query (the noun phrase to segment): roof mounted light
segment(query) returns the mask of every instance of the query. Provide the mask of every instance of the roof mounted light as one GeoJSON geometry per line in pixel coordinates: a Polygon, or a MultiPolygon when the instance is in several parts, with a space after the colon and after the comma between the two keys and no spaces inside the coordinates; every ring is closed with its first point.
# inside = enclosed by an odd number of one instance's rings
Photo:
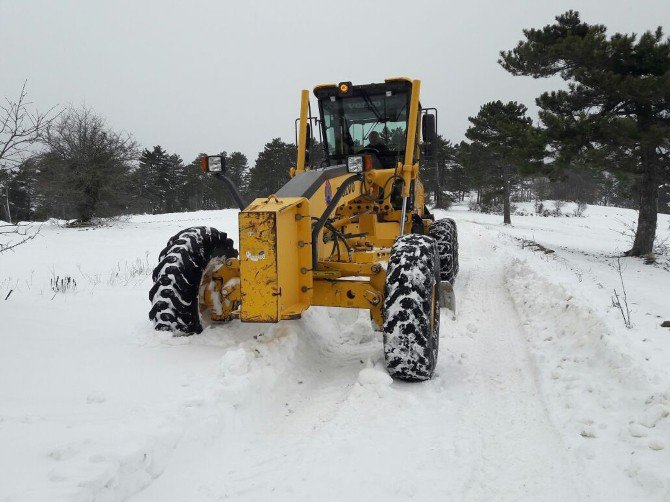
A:
{"type": "Polygon", "coordinates": [[[342,82],[338,84],[338,88],[340,95],[344,95],[348,93],[352,87],[352,83],[350,82],[342,82]]]}

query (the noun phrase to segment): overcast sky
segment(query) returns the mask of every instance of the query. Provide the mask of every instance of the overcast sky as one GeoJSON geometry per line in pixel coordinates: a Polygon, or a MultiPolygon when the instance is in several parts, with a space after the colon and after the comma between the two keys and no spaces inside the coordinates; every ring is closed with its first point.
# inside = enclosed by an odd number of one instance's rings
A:
{"type": "Polygon", "coordinates": [[[199,152],[243,151],[252,163],[264,143],[277,136],[293,142],[293,123],[299,112],[299,89],[349,80],[355,83],[373,83],[395,75],[422,79],[422,104],[439,108],[439,132],[449,139],[462,140],[468,116],[476,114],[481,104],[494,99],[521,101],[533,110],[534,99],[541,91],[558,86],[557,82],[510,76],[497,64],[498,51],[512,48],[521,38],[523,28],[544,26],[568,9],[579,10],[586,21],[605,24],[611,32],[640,32],[660,26],[670,29],[670,0],[546,0],[374,1],[354,0],[210,1],[129,0],[107,1],[0,0],[0,97],[15,96],[26,78],[31,100],[42,110],[54,105],[85,104],[107,119],[109,126],[130,132],[143,147],[159,144],[190,162],[199,152]]]}

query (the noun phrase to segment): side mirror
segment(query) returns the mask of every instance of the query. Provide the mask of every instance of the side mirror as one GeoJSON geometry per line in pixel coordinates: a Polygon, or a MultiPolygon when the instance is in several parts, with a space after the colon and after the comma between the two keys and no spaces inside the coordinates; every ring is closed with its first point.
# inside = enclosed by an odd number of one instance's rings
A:
{"type": "Polygon", "coordinates": [[[308,123],[306,126],[306,147],[309,148],[311,147],[313,140],[312,129],[311,124],[308,123]]]}
{"type": "Polygon", "coordinates": [[[205,154],[201,154],[200,157],[201,170],[205,173],[224,173],[226,169],[226,161],[224,156],[220,155],[215,155],[209,156],[205,154]]]}
{"type": "Polygon", "coordinates": [[[425,157],[429,160],[435,159],[437,152],[437,143],[438,145],[436,122],[436,116],[432,114],[424,114],[422,121],[422,135],[425,157]]]}

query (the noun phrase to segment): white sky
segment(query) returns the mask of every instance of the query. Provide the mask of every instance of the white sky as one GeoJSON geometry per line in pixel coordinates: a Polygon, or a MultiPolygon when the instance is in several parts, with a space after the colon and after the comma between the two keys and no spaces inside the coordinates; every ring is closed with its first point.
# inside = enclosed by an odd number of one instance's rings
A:
{"type": "Polygon", "coordinates": [[[552,23],[555,16],[571,8],[579,11],[585,21],[605,24],[611,32],[639,32],[670,24],[670,0],[531,0],[411,1],[317,0],[247,1],[91,0],[0,0],[0,97],[15,96],[24,80],[28,79],[30,99],[42,110],[56,104],[86,104],[105,117],[112,127],[130,132],[144,148],[158,144],[190,161],[200,152],[243,151],[252,163],[264,143],[277,136],[293,142],[293,123],[299,112],[299,91],[317,84],[349,80],[356,84],[376,82],[392,76],[408,76],[422,79],[422,104],[439,108],[439,132],[449,139],[462,140],[468,116],[476,114],[481,104],[494,99],[521,101],[534,110],[534,99],[541,91],[556,87],[559,82],[510,76],[496,63],[499,51],[513,48],[522,36],[522,28],[539,27],[552,23]]]}

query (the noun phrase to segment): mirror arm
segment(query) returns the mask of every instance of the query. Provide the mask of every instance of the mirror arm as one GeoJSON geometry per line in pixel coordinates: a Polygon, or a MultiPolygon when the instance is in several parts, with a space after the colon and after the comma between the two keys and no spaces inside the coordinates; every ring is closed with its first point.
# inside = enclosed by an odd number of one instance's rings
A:
{"type": "Polygon", "coordinates": [[[248,206],[239,192],[233,181],[224,174],[218,173],[213,173],[215,177],[221,180],[224,184],[240,209],[243,210],[248,206]]]}

